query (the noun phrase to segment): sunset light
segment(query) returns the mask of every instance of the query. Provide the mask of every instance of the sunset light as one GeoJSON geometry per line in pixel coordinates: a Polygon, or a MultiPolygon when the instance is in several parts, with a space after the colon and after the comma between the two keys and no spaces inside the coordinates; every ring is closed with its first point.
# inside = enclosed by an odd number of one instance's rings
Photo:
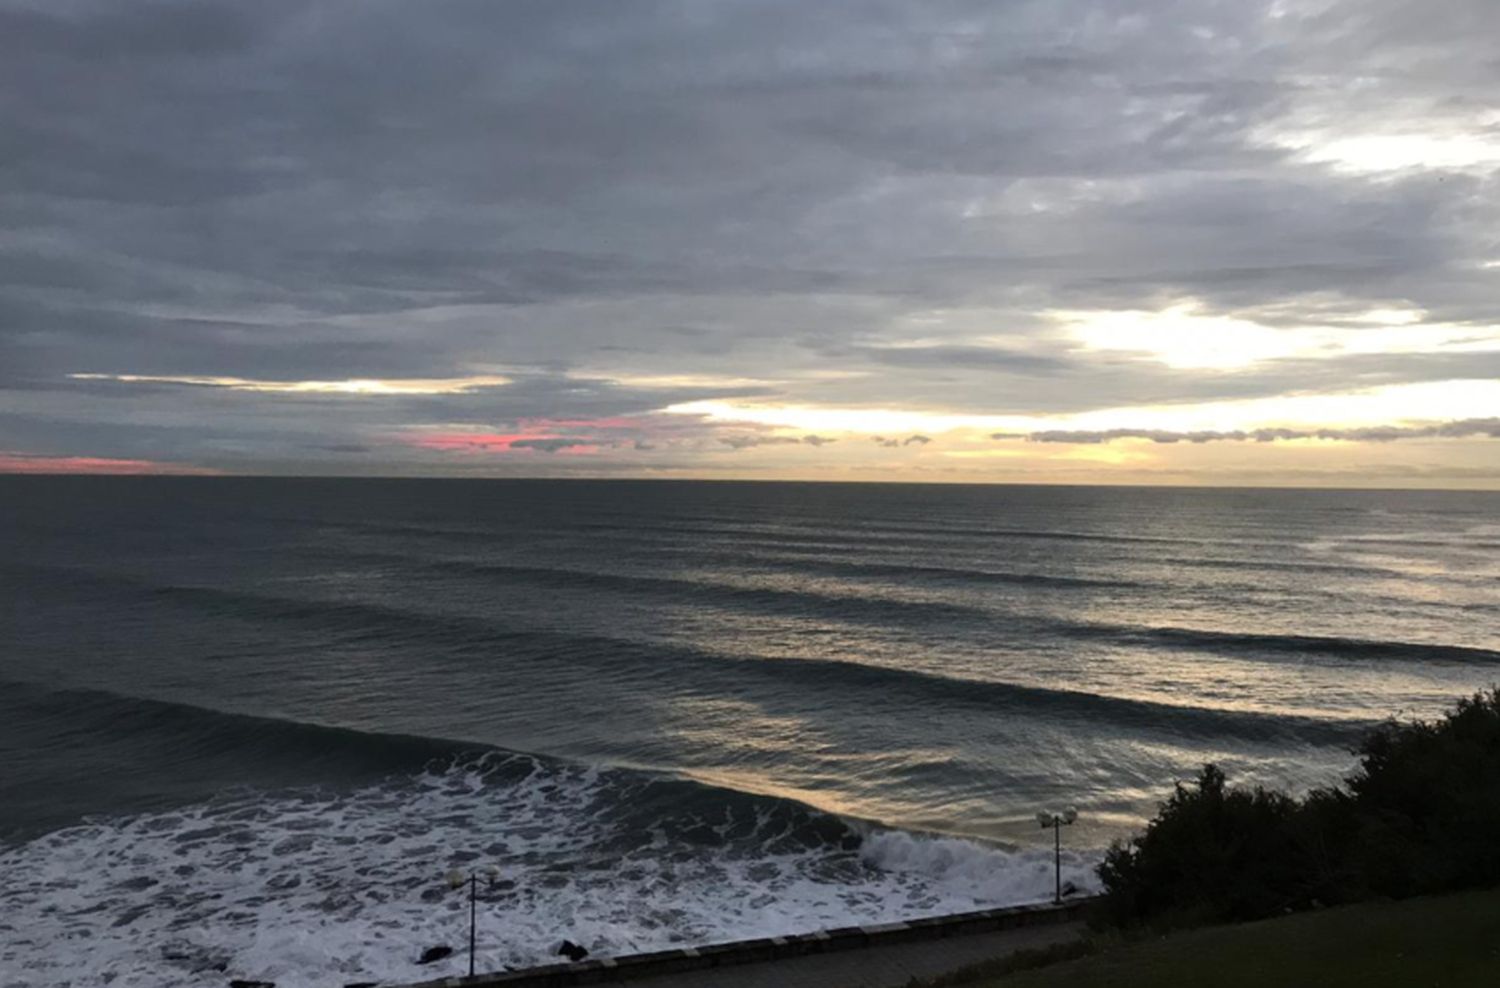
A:
{"type": "Polygon", "coordinates": [[[768,985],[1497,988],[1500,898],[1500,0],[627,0],[0,0],[0,988],[308,988],[506,984],[768,985]]]}
{"type": "Polygon", "coordinates": [[[954,482],[1500,488],[1500,446],[1483,423],[1500,416],[1500,247],[1500,112],[1481,41],[1500,31],[1489,6],[1469,0],[1426,18],[1383,4],[1254,0],[1169,16],[1146,0],[1116,9],[1087,0],[972,13],[892,7],[853,32],[771,0],[764,18],[717,7],[675,22],[662,11],[535,18],[501,4],[488,13],[252,12],[192,59],[113,57],[107,102],[81,81],[98,78],[86,44],[63,41],[93,21],[93,0],[66,10],[23,4],[3,54],[32,91],[80,80],[61,104],[15,102],[27,163],[5,191],[25,209],[11,226],[0,331],[0,446],[57,462],[169,463],[232,474],[705,478],[954,482]],[[323,29],[349,40],[350,59],[322,68],[323,29]],[[240,77],[268,80],[256,106],[234,83],[240,77]],[[200,93],[201,114],[160,109],[200,93]],[[533,39],[498,52],[493,37],[533,39]]]}

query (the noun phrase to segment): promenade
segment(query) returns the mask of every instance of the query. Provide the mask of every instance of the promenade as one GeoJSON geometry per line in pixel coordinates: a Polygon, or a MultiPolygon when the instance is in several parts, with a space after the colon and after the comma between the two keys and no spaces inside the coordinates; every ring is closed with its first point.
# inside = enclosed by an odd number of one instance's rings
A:
{"type": "Polygon", "coordinates": [[[854,927],[807,934],[548,966],[533,969],[429,981],[410,988],[571,988],[582,985],[628,984],[633,988],[902,988],[915,979],[926,979],[1025,949],[1041,948],[1075,939],[1083,932],[1082,901],[1059,906],[1014,907],[870,927],[854,927]]]}

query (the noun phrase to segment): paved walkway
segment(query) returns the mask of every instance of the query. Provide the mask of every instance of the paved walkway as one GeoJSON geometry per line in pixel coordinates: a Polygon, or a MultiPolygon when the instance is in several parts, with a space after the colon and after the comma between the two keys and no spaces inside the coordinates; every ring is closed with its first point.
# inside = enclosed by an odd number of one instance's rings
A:
{"type": "Polygon", "coordinates": [[[891,944],[812,955],[632,979],[625,983],[631,988],[905,988],[914,978],[927,979],[1028,948],[1040,948],[1077,939],[1085,927],[1078,921],[946,937],[933,940],[891,944]]]}

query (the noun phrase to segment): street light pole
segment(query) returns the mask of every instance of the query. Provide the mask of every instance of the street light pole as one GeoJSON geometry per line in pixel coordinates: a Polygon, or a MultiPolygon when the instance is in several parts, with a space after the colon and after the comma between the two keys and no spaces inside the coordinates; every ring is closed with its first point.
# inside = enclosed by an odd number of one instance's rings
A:
{"type": "MultiPolygon", "coordinates": [[[[477,889],[478,871],[470,871],[466,879],[462,871],[456,869],[449,872],[446,877],[450,888],[457,889],[467,884],[469,888],[470,919],[468,952],[469,968],[469,977],[474,977],[476,972],[477,889]]],[[[498,868],[490,866],[483,869],[493,887],[499,874],[498,868]]]]}
{"type": "MultiPolygon", "coordinates": [[[[1060,905],[1062,898],[1060,871],[1060,843],[1061,817],[1054,817],[1055,855],[1055,903],[1060,905]]],[[[472,967],[472,942],[471,944],[471,969],[472,967]]]]}
{"type": "Polygon", "coordinates": [[[1061,813],[1046,811],[1038,813],[1036,819],[1043,829],[1050,827],[1054,830],[1055,896],[1054,904],[1062,904],[1062,886],[1060,874],[1061,862],[1061,826],[1074,824],[1078,816],[1076,808],[1069,807],[1061,813]]]}
{"type": "Polygon", "coordinates": [[[469,877],[470,907],[469,954],[469,977],[475,977],[476,928],[477,892],[477,875],[471,873],[469,877]]]}

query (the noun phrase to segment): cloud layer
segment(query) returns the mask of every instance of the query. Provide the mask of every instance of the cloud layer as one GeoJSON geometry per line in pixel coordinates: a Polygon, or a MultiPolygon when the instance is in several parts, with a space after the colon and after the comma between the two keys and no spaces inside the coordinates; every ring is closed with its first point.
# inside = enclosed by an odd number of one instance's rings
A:
{"type": "MultiPolygon", "coordinates": [[[[0,447],[18,458],[137,461],[246,472],[583,472],[632,474],[1071,479],[1040,447],[1142,437],[1160,445],[1295,435],[1355,444],[1421,436],[1447,445],[1388,444],[1358,469],[1467,483],[1495,456],[1493,431],[1425,431],[1500,414],[1499,387],[1449,417],[1394,402],[1375,421],[1309,421],[1271,413],[1254,427],[1140,429],[1134,412],[1500,378],[1500,237],[1500,6],[1486,0],[1222,0],[1058,0],[812,3],[783,0],[686,0],[638,3],[149,0],[0,0],[0,371],[0,447]],[[785,426],[667,412],[706,400],[753,408],[870,410],[869,427],[831,431],[814,419],[785,426]],[[1031,461],[993,459],[989,418],[1023,419],[1031,461]],[[946,432],[891,423],[880,412],[946,417],[946,432]]],[[[1294,470],[1244,443],[1244,461],[1201,469],[1294,470]]]]}
{"type": "Polygon", "coordinates": [[[1455,438],[1483,437],[1500,439],[1500,418],[1461,420],[1421,426],[1376,426],[1345,428],[1296,429],[1284,427],[1225,431],[1204,430],[1183,432],[1150,429],[1064,430],[1037,431],[1029,434],[995,433],[990,438],[1000,440],[1024,438],[1031,442],[1073,444],[1096,444],[1129,439],[1144,440],[1160,444],[1226,442],[1272,442],[1294,440],[1317,440],[1347,442],[1389,442],[1406,439],[1455,438]]]}

